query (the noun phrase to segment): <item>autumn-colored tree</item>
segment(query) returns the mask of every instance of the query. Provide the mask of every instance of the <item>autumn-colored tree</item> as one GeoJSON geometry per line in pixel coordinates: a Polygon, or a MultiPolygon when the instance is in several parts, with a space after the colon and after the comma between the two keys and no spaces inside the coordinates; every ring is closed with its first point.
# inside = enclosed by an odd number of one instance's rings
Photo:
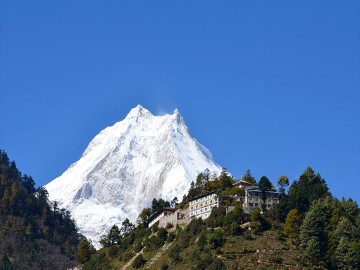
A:
{"type": "Polygon", "coordinates": [[[297,245],[299,244],[299,240],[300,228],[302,223],[302,219],[300,214],[298,210],[296,209],[292,209],[288,214],[286,219],[284,227],[284,231],[285,233],[292,242],[293,244],[297,245]]]}

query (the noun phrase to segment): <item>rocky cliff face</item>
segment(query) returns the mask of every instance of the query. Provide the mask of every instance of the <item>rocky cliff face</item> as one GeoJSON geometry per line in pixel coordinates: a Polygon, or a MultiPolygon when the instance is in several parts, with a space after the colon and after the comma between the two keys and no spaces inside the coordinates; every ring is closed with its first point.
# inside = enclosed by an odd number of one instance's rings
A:
{"type": "Polygon", "coordinates": [[[150,204],[153,197],[160,197],[171,200],[176,196],[180,199],[188,191],[191,181],[195,180],[198,173],[208,168],[212,172],[219,173],[222,168],[213,161],[210,152],[190,135],[183,118],[177,110],[171,115],[157,116],[153,115],[147,110],[139,105],[130,111],[125,119],[103,130],[91,141],[79,161],[73,164],[60,176],[45,186],[49,193],[50,200],[55,200],[59,202],[59,206],[70,210],[81,232],[92,241],[95,246],[99,247],[98,243],[100,236],[106,233],[113,224],[119,224],[127,217],[134,222],[142,209],[150,204]]]}

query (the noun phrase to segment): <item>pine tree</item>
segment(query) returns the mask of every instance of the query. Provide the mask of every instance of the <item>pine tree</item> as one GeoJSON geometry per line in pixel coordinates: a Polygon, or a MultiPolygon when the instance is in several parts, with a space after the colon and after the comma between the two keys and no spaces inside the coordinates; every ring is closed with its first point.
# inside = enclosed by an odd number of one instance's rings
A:
{"type": "Polygon", "coordinates": [[[107,238],[110,243],[110,245],[114,245],[120,243],[120,231],[117,225],[113,225],[108,234],[108,236],[107,238]]]}
{"type": "Polygon", "coordinates": [[[256,181],[254,177],[252,175],[250,169],[248,169],[242,179],[242,180],[247,182],[253,185],[256,185],[256,181]]]}
{"type": "Polygon", "coordinates": [[[318,241],[315,239],[310,239],[307,243],[307,245],[304,251],[304,256],[308,264],[310,264],[310,266],[318,265],[321,257],[322,257],[322,254],[319,241],[318,241]]]}
{"type": "Polygon", "coordinates": [[[6,214],[8,212],[9,208],[9,197],[10,199],[9,191],[10,190],[6,189],[3,194],[3,196],[0,203],[0,208],[1,212],[6,214]]]}
{"type": "Polygon", "coordinates": [[[11,187],[11,195],[9,199],[9,204],[10,208],[12,211],[13,213],[16,209],[16,205],[18,197],[19,191],[18,182],[16,181],[14,181],[11,187]]]}
{"type": "Polygon", "coordinates": [[[328,201],[324,200],[319,200],[314,202],[305,217],[300,231],[300,246],[304,252],[308,249],[309,255],[315,247],[319,250],[318,259],[322,260],[325,258],[328,240],[329,222],[329,216],[328,201]],[[311,248],[309,248],[311,242],[311,248]]]}
{"type": "Polygon", "coordinates": [[[80,262],[83,263],[84,263],[90,260],[91,255],[90,244],[85,237],[83,237],[80,242],[78,247],[78,251],[77,256],[80,262]]]}

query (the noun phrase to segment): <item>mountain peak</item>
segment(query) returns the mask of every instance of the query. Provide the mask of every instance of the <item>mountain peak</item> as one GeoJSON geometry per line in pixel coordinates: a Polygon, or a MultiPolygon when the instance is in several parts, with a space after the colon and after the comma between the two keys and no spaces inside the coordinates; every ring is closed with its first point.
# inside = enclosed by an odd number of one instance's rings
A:
{"type": "Polygon", "coordinates": [[[152,113],[148,110],[140,105],[139,103],[137,106],[130,110],[130,111],[126,117],[127,118],[131,118],[141,116],[152,116],[152,113]]]}
{"type": "Polygon", "coordinates": [[[173,113],[159,116],[154,116],[146,109],[139,105],[129,111],[125,119],[103,130],[91,141],[81,158],[59,177],[46,185],[50,201],[57,201],[60,207],[70,211],[80,230],[96,247],[100,247],[99,242],[100,236],[108,232],[110,225],[119,224],[127,217],[134,223],[144,207],[150,206],[153,198],[161,198],[169,200],[175,197],[181,198],[189,188],[191,181],[195,180],[198,174],[207,168],[214,173],[220,173],[222,168],[213,161],[210,152],[193,138],[189,132],[184,120],[177,109],[173,113]]]}

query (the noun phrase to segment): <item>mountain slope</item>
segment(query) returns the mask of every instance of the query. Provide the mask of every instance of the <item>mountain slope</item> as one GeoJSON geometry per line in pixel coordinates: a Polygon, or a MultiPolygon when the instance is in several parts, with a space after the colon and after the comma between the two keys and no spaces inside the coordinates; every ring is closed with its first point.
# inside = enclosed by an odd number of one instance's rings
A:
{"type": "Polygon", "coordinates": [[[191,181],[195,180],[197,174],[207,168],[212,172],[220,173],[221,168],[212,159],[210,152],[190,135],[183,118],[177,110],[171,115],[155,116],[139,105],[129,112],[125,119],[103,130],[92,140],[80,159],[59,177],[46,185],[51,200],[57,200],[60,206],[70,210],[81,232],[90,239],[98,246],[99,237],[107,232],[110,226],[118,224],[127,216],[134,222],[142,208],[149,205],[154,196],[169,199],[176,197],[181,198],[189,188],[191,181]]]}

